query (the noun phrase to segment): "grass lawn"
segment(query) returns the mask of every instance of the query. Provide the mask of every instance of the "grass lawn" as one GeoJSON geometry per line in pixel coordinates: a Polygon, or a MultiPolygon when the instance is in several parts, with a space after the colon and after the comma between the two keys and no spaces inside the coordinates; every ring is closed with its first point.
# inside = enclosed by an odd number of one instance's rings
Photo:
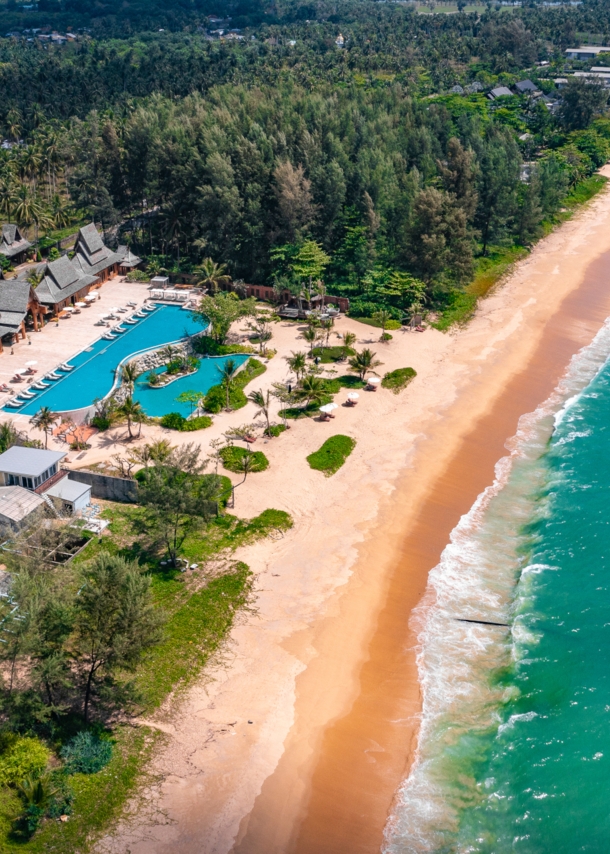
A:
{"type": "Polygon", "coordinates": [[[319,450],[311,454],[307,457],[307,461],[312,469],[322,471],[328,478],[339,470],[353,450],[356,444],[355,440],[345,435],[338,434],[326,440],[319,450]]]}
{"type": "Polygon", "coordinates": [[[93,837],[117,819],[127,798],[134,792],[143,765],[148,759],[160,735],[145,728],[120,725],[114,731],[113,757],[108,765],[95,775],[76,774],[69,777],[74,796],[70,818],[64,823],[57,820],[47,820],[33,838],[26,842],[12,832],[13,824],[23,810],[21,801],[14,790],[5,788],[0,790],[0,851],[4,854],[23,852],[30,854],[83,854],[91,849],[93,837]]]}
{"type": "Polygon", "coordinates": [[[220,456],[226,469],[233,472],[239,473],[244,471],[243,461],[249,454],[251,461],[250,472],[261,472],[265,470],[269,467],[269,461],[262,451],[254,451],[238,446],[228,446],[220,449],[220,456]]]}
{"type": "Polygon", "coordinates": [[[398,394],[402,390],[409,384],[416,375],[416,371],[409,367],[398,369],[391,372],[386,373],[383,378],[381,383],[382,387],[391,390],[394,394],[398,394]]]}
{"type": "MultiPolygon", "coordinates": [[[[208,559],[214,559],[213,569],[207,574],[202,570],[184,573],[161,563],[164,549],[153,535],[139,533],[144,511],[140,507],[107,502],[103,515],[111,523],[101,541],[95,536],[71,565],[75,567],[104,551],[138,560],[149,573],[155,605],[164,611],[166,617],[162,642],[147,653],[134,674],[126,674],[126,679],[133,679],[139,703],[131,712],[150,713],[162,703],[171,692],[185,690],[219,649],[230,631],[237,613],[247,607],[251,593],[251,574],[247,565],[234,559],[232,551],[239,546],[271,535],[279,536],[293,525],[290,515],[282,511],[270,509],[249,520],[227,515],[217,517],[187,538],[180,553],[190,561],[202,564],[208,559]]],[[[0,787],[0,852],[8,854],[18,851],[34,854],[53,851],[59,854],[83,854],[91,849],[99,835],[111,824],[115,825],[127,800],[142,782],[142,772],[160,735],[143,728],[120,724],[112,728],[114,747],[112,760],[103,770],[91,775],[75,774],[68,779],[74,796],[70,818],[66,823],[47,819],[32,838],[26,841],[13,832],[13,824],[23,811],[23,805],[13,788],[0,787]]],[[[49,746],[56,750],[61,746],[62,738],[56,731],[49,746]]],[[[230,486],[229,478],[222,478],[230,486]]]]}
{"type": "MultiPolygon", "coordinates": [[[[251,358],[234,378],[229,396],[230,408],[236,410],[245,407],[248,401],[243,389],[246,385],[266,371],[266,366],[256,359],[251,358]]],[[[216,385],[209,390],[204,399],[204,408],[209,412],[218,413],[226,408],[226,388],[221,385],[216,385]]]]}
{"type": "Polygon", "coordinates": [[[344,375],[337,378],[327,379],[324,380],[325,396],[318,401],[307,404],[307,406],[297,406],[284,409],[279,412],[280,417],[294,420],[307,417],[311,418],[318,415],[320,406],[332,402],[334,395],[339,393],[343,387],[351,390],[364,388],[366,384],[358,376],[352,375],[344,375]]]}

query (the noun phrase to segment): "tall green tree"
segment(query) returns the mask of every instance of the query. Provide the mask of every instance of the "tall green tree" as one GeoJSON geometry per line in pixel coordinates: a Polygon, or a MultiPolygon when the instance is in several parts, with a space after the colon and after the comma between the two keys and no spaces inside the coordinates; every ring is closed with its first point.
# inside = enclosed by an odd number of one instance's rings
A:
{"type": "Polygon", "coordinates": [[[200,527],[215,512],[214,503],[218,500],[222,490],[222,481],[217,475],[202,475],[207,461],[199,461],[199,448],[190,445],[172,453],[164,462],[143,470],[144,474],[138,485],[138,502],[146,511],[145,527],[151,534],[160,538],[166,547],[169,558],[173,565],[177,564],[180,550],[186,538],[200,527]]]}
{"type": "Polygon", "coordinates": [[[79,591],[75,601],[74,629],[71,641],[73,664],[77,672],[81,689],[84,719],[88,723],[93,695],[104,687],[107,692],[113,690],[118,673],[133,670],[145,652],[160,640],[162,619],[159,610],[154,608],[149,579],[137,565],[119,556],[103,552],[91,562],[84,565],[81,574],[79,591]]]}

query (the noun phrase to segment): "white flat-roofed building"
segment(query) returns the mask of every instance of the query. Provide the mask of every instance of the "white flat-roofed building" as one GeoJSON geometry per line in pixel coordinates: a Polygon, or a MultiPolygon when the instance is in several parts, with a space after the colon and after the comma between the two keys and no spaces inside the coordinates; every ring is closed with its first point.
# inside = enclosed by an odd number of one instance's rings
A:
{"type": "Polygon", "coordinates": [[[72,514],[78,513],[86,508],[91,502],[91,486],[87,484],[78,482],[66,477],[60,480],[50,487],[45,493],[54,500],[54,503],[59,504],[62,511],[72,514]]]}
{"type": "Polygon", "coordinates": [[[78,513],[91,503],[91,489],[89,485],[70,480],[67,471],[60,468],[61,461],[66,457],[68,453],[27,447],[13,446],[0,455],[0,487],[18,487],[37,496],[44,496],[39,499],[48,505],[50,500],[62,510],[71,513],[78,513]]]}
{"type": "Polygon", "coordinates": [[[52,480],[60,473],[59,464],[67,455],[67,453],[41,449],[17,446],[13,446],[0,455],[0,485],[12,486],[17,485],[31,490],[44,491],[44,486],[52,480]]]}
{"type": "Polygon", "coordinates": [[[565,52],[567,58],[581,60],[595,59],[600,53],[610,53],[610,47],[585,45],[578,48],[568,48],[565,52]]]}

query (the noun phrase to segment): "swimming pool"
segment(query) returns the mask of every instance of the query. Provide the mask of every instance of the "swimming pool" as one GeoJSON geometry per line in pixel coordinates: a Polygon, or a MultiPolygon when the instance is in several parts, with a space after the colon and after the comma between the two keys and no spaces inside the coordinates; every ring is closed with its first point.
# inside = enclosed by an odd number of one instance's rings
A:
{"type": "MultiPolygon", "coordinates": [[[[63,412],[83,409],[92,405],[94,400],[105,397],[113,388],[117,366],[136,354],[178,341],[201,331],[203,326],[192,318],[191,313],[177,306],[158,305],[155,310],[139,320],[135,326],[125,325],[126,331],[114,340],[110,341],[100,338],[89,347],[67,360],[75,369],[55,382],[49,381],[48,386],[20,408],[4,407],[4,411],[19,414],[33,415],[44,405],[54,411],[63,412]]],[[[167,406],[167,397],[155,406],[153,389],[149,403],[145,408],[149,415],[162,415],[169,411],[179,411],[167,406]]],[[[202,365],[208,365],[207,375],[213,378],[208,388],[218,382],[218,375],[213,363],[217,360],[203,360],[202,365]]],[[[174,397],[186,388],[178,381],[159,392],[173,391],[174,397]]],[[[188,378],[188,389],[207,391],[199,382],[193,386],[195,375],[188,378]]],[[[186,405],[185,415],[190,411],[190,406],[186,405]]],[[[27,390],[36,391],[28,385],[27,390]]]]}
{"type": "Polygon", "coordinates": [[[146,379],[148,374],[141,375],[136,382],[133,398],[139,402],[148,415],[157,417],[172,412],[177,412],[186,417],[192,413],[192,404],[179,402],[175,399],[184,391],[195,391],[203,395],[213,386],[219,384],[221,379],[220,370],[229,358],[239,365],[247,361],[250,356],[241,354],[221,357],[202,357],[198,370],[190,375],[175,380],[166,386],[151,388],[146,379]]]}

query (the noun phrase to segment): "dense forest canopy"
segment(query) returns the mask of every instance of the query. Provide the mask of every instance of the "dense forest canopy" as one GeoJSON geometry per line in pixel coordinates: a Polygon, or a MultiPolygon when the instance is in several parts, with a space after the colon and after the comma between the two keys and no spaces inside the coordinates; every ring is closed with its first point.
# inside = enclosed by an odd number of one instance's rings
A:
{"type": "MultiPolygon", "coordinates": [[[[607,161],[610,150],[610,121],[603,117],[608,90],[574,77],[559,94],[552,78],[592,64],[566,61],[563,50],[583,31],[610,32],[609,3],[587,0],[579,6],[544,7],[534,4],[508,11],[489,7],[480,13],[420,15],[410,6],[372,2],[222,3],[222,13],[241,25],[240,39],[222,41],[210,35],[209,14],[219,14],[218,4],[195,0],[170,4],[103,1],[92,7],[81,0],[46,1],[32,16],[89,28],[92,33],[62,47],[16,37],[0,40],[0,71],[6,95],[0,107],[5,136],[18,144],[2,154],[0,194],[4,216],[44,230],[69,206],[120,232],[141,253],[168,267],[190,270],[207,256],[226,265],[233,277],[290,288],[302,246],[315,244],[328,255],[323,277],[333,290],[351,297],[355,312],[366,316],[382,304],[397,316],[421,298],[437,303],[471,280],[478,258],[494,246],[531,244],[560,208],[567,193],[607,161]],[[517,95],[492,101],[485,95],[492,85],[510,85],[527,75],[548,97],[517,95]],[[480,91],[451,91],[477,81],[480,91]],[[340,31],[346,41],[341,48],[335,42],[340,31]]],[[[7,8],[3,15],[28,16],[7,8]]]]}

